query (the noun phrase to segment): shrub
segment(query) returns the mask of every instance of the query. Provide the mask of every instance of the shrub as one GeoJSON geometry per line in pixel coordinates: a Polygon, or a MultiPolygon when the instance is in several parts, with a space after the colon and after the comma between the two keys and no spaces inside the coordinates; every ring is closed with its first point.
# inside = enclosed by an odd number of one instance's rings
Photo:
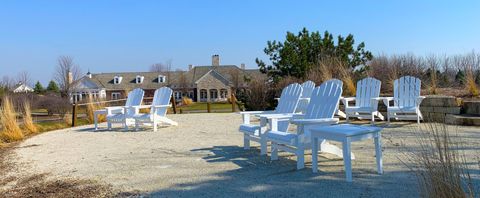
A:
{"type": "Polygon", "coordinates": [[[31,133],[37,133],[38,131],[37,127],[36,126],[33,122],[32,116],[31,114],[31,110],[30,103],[26,101],[25,101],[23,106],[24,108],[24,114],[23,118],[24,124],[25,129],[26,129],[31,133]]]}
{"type": "Polygon", "coordinates": [[[25,137],[23,133],[17,124],[16,113],[11,100],[8,96],[5,96],[2,101],[2,105],[0,108],[0,118],[1,124],[3,128],[2,132],[0,133],[0,137],[3,141],[7,142],[11,142],[21,140],[25,137]]]}
{"type": "Polygon", "coordinates": [[[245,93],[245,107],[249,110],[265,110],[268,106],[269,91],[266,79],[264,77],[258,76],[253,78],[252,78],[248,85],[248,87],[245,93]]]}
{"type": "Polygon", "coordinates": [[[190,98],[186,96],[185,96],[183,97],[182,98],[182,104],[187,106],[192,104],[193,102],[194,101],[190,98]]]}
{"type": "Polygon", "coordinates": [[[441,123],[435,123],[431,122],[419,128],[415,132],[418,147],[413,148],[406,153],[406,161],[403,162],[415,173],[420,185],[420,191],[421,197],[438,197],[442,198],[457,197],[476,197],[474,184],[470,176],[468,164],[464,154],[460,153],[462,149],[460,137],[453,130],[454,128],[441,123]]]}
{"type": "Polygon", "coordinates": [[[59,96],[53,94],[49,94],[44,96],[39,97],[37,102],[35,103],[35,107],[38,108],[43,109],[47,109],[49,115],[56,114],[60,114],[61,116],[65,115],[65,113],[71,110],[72,106],[68,100],[69,99],[62,98],[59,96]]]}
{"type": "Polygon", "coordinates": [[[474,96],[478,96],[479,95],[479,91],[476,84],[475,79],[474,72],[470,69],[468,69],[466,73],[466,82],[465,84],[466,88],[470,95],[474,96]]]}

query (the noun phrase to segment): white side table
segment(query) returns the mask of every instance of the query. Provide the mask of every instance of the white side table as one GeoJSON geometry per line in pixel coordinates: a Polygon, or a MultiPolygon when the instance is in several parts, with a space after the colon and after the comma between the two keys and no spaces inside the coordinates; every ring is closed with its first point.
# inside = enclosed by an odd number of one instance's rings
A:
{"type": "Polygon", "coordinates": [[[94,111],[94,130],[97,131],[98,129],[98,116],[101,115],[107,115],[107,110],[105,109],[102,109],[94,111]]]}
{"type": "Polygon", "coordinates": [[[318,143],[319,139],[323,139],[335,141],[342,142],[342,146],[344,163],[346,176],[346,181],[351,182],[352,181],[351,162],[351,142],[374,138],[376,157],[377,170],[379,174],[383,173],[382,161],[381,138],[380,133],[382,128],[370,126],[361,126],[349,124],[341,124],[339,125],[334,125],[317,127],[311,129],[312,149],[312,168],[314,173],[318,172],[318,143]]]}

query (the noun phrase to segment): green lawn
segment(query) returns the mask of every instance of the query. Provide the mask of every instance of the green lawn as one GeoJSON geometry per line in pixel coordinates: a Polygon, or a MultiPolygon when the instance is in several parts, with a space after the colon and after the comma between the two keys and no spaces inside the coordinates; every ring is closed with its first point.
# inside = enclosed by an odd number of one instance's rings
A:
{"type": "MultiPolygon", "coordinates": [[[[178,109],[182,109],[182,111],[199,111],[203,110],[206,111],[207,109],[207,103],[205,102],[198,102],[194,103],[190,104],[192,105],[177,107],[178,109]]],[[[211,110],[226,110],[224,111],[230,110],[231,112],[232,105],[229,103],[211,103],[210,106],[211,110]]]]}

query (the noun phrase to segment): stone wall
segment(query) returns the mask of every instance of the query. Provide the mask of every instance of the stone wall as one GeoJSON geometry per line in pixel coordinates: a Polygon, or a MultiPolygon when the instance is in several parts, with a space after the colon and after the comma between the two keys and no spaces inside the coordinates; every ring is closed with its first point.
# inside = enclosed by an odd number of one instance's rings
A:
{"type": "Polygon", "coordinates": [[[201,90],[207,90],[207,101],[226,101],[228,97],[231,93],[231,89],[229,85],[228,85],[223,81],[214,75],[214,73],[210,72],[211,73],[201,78],[197,83],[197,101],[202,101],[200,95],[201,90]],[[227,92],[227,97],[225,98],[221,98],[220,95],[222,89],[226,90],[227,92]],[[217,90],[217,98],[212,98],[210,91],[211,90],[217,90]]]}

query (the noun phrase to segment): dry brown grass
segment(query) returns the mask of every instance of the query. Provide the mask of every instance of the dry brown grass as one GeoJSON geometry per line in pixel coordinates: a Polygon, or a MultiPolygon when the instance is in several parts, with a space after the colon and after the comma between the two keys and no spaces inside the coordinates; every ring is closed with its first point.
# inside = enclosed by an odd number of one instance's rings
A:
{"type": "Polygon", "coordinates": [[[479,91],[475,81],[475,77],[474,73],[472,69],[467,69],[465,78],[466,82],[465,84],[466,88],[466,89],[471,96],[475,96],[473,97],[479,96],[479,91]]]}
{"type": "Polygon", "coordinates": [[[71,112],[65,112],[67,113],[63,116],[63,120],[65,123],[66,124],[69,126],[73,125],[72,124],[72,116],[71,112]]]}
{"type": "MultiPolygon", "coordinates": [[[[88,120],[90,123],[94,123],[94,113],[96,110],[103,109],[105,106],[102,101],[98,100],[94,100],[90,95],[87,100],[86,111],[88,120]]],[[[98,121],[101,122],[105,122],[106,120],[106,119],[105,115],[101,115],[98,117],[98,121]]]]}
{"type": "Polygon", "coordinates": [[[192,104],[193,102],[194,101],[190,98],[185,96],[183,97],[182,98],[182,104],[187,106],[192,104]]]}
{"type": "Polygon", "coordinates": [[[25,137],[22,131],[18,125],[17,126],[16,112],[13,106],[11,99],[7,96],[4,96],[2,105],[0,108],[0,122],[3,127],[3,129],[1,133],[0,134],[0,139],[1,139],[5,142],[12,142],[16,141],[21,140],[25,137]]]}
{"type": "Polygon", "coordinates": [[[477,197],[474,185],[469,172],[469,166],[466,160],[464,153],[461,153],[462,148],[461,139],[457,134],[454,128],[441,123],[428,123],[414,131],[417,136],[417,142],[418,147],[408,150],[405,161],[401,160],[416,174],[420,187],[420,195],[423,197],[447,198],[464,197],[477,197]]]}
{"type": "Polygon", "coordinates": [[[31,114],[31,110],[30,103],[27,101],[26,100],[23,106],[24,108],[24,114],[23,118],[24,124],[25,129],[27,129],[29,133],[37,133],[38,131],[37,127],[36,126],[33,122],[32,116],[31,114]]]}

